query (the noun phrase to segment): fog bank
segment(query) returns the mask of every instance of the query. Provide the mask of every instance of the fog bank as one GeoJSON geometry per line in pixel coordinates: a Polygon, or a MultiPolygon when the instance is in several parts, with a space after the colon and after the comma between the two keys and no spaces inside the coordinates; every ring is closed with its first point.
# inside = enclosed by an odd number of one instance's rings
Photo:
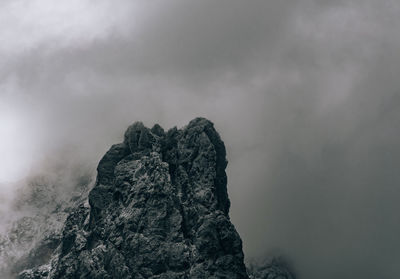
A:
{"type": "Polygon", "coordinates": [[[203,116],[213,121],[227,147],[228,157],[228,189],[232,205],[231,218],[243,240],[246,258],[281,254],[294,266],[299,278],[398,278],[400,274],[398,263],[400,256],[400,226],[396,214],[399,210],[400,174],[396,169],[400,162],[399,124],[400,120],[400,35],[399,5],[397,1],[257,1],[149,1],[58,1],[57,6],[46,0],[3,1],[0,5],[0,36],[3,40],[0,50],[0,174],[2,197],[12,197],[14,187],[9,182],[46,169],[56,160],[81,163],[94,168],[111,144],[121,141],[127,126],[138,119],[148,126],[158,123],[166,129],[184,125],[195,116],[203,116]]]}

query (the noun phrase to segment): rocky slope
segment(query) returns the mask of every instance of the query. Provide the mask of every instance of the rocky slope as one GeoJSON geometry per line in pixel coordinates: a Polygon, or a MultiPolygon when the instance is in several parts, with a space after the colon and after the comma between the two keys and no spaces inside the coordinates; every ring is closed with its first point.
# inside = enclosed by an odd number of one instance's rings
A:
{"type": "Polygon", "coordinates": [[[46,246],[47,262],[34,265],[18,274],[19,278],[196,278],[248,278],[243,260],[242,242],[228,216],[230,204],[227,193],[227,181],[225,170],[227,164],[224,144],[210,121],[198,117],[181,130],[174,128],[166,132],[157,125],[150,129],[138,122],[129,127],[122,143],[113,145],[100,161],[96,183],[88,197],[88,203],[82,203],[74,208],[65,221],[60,244],[46,246]]]}
{"type": "Polygon", "coordinates": [[[53,251],[61,242],[63,225],[69,213],[78,205],[82,203],[87,195],[89,185],[91,181],[91,174],[85,171],[81,172],[74,171],[74,178],[66,177],[65,171],[59,173],[53,170],[52,174],[58,173],[55,175],[43,174],[28,178],[26,182],[21,181],[14,187],[18,188],[15,199],[10,201],[10,196],[7,200],[9,204],[2,211],[0,215],[0,226],[2,230],[0,233],[0,278],[15,278],[18,273],[24,269],[29,268],[46,263],[51,256],[53,251]]]}

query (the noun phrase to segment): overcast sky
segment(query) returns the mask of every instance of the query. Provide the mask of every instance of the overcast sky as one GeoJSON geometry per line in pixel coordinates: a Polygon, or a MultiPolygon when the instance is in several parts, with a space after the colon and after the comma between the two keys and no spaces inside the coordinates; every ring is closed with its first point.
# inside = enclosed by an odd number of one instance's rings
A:
{"type": "Polygon", "coordinates": [[[400,129],[400,3],[396,0],[313,1],[219,0],[144,1],[78,0],[59,1],[45,0],[1,0],[0,8],[0,182],[15,181],[43,167],[43,162],[53,157],[66,156],[95,165],[111,144],[121,141],[124,129],[138,119],[150,126],[159,122],[164,128],[181,127],[197,116],[207,117],[214,122],[228,149],[228,189],[232,203],[231,218],[242,237],[247,258],[271,255],[283,255],[293,264],[299,279],[368,278],[400,279],[400,129]]]}

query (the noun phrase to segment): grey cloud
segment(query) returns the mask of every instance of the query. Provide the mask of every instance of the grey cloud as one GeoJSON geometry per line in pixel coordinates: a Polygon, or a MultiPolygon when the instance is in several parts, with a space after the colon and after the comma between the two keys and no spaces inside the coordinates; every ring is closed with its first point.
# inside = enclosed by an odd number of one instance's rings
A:
{"type": "Polygon", "coordinates": [[[84,154],[93,165],[110,145],[120,139],[125,128],[133,121],[142,120],[149,126],[157,122],[167,128],[183,125],[198,114],[214,121],[227,146],[229,161],[229,191],[232,202],[232,219],[243,239],[246,256],[251,257],[281,253],[292,262],[300,278],[398,278],[400,271],[397,264],[399,257],[398,237],[400,230],[397,218],[400,177],[396,168],[400,162],[399,133],[396,124],[400,122],[399,74],[399,20],[396,16],[400,6],[394,1],[379,3],[372,1],[256,1],[169,1],[155,1],[143,8],[145,13],[138,20],[132,11],[132,28],[126,25],[123,33],[118,26],[111,27],[103,37],[80,44],[48,48],[45,43],[27,51],[6,58],[0,71],[1,82],[12,80],[15,84],[14,95],[3,100],[14,99],[14,106],[24,106],[24,115],[36,122],[37,129],[31,141],[41,153],[57,156],[57,150],[71,144],[79,155],[84,154]]]}

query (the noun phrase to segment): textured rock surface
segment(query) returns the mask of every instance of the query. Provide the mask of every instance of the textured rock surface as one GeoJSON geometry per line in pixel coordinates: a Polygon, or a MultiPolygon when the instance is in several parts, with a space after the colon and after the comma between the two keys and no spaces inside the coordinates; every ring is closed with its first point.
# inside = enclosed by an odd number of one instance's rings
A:
{"type": "Polygon", "coordinates": [[[74,171],[74,179],[59,174],[52,177],[40,175],[29,178],[26,184],[22,182],[22,185],[18,192],[17,197],[10,206],[9,210],[2,212],[6,214],[1,216],[1,225],[4,230],[0,234],[0,278],[15,278],[20,271],[45,264],[52,258],[54,250],[58,247],[61,242],[63,226],[65,220],[71,210],[84,201],[84,197],[87,196],[88,185],[92,182],[90,173],[81,173],[74,171]],[[10,218],[8,221],[3,220],[5,216],[10,218]]]}
{"type": "Polygon", "coordinates": [[[174,128],[166,132],[156,124],[151,130],[138,122],[129,127],[125,134],[123,143],[113,145],[99,162],[97,181],[88,198],[89,204],[82,204],[74,209],[65,222],[60,245],[53,250],[51,259],[45,264],[20,273],[19,278],[180,278],[248,278],[243,260],[242,241],[228,217],[230,204],[227,193],[225,168],[227,164],[224,144],[210,121],[198,117],[181,130],[174,128]]]}

